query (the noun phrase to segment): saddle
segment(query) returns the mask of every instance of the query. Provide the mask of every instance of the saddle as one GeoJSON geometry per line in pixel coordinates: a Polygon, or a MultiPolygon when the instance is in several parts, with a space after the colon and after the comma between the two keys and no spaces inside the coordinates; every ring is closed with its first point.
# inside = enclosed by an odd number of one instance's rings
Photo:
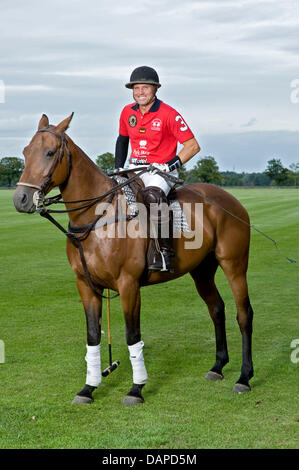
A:
{"type": "MultiPolygon", "coordinates": [[[[161,216],[156,219],[158,230],[155,234],[151,233],[148,246],[146,258],[147,262],[147,271],[157,271],[174,272],[174,261],[175,253],[172,246],[173,236],[173,229],[186,230],[186,219],[179,203],[177,199],[175,186],[173,187],[168,195],[167,201],[169,209],[169,221],[166,222],[169,227],[169,235],[165,239],[161,234],[161,223],[165,225],[165,221],[161,221],[161,216]]],[[[138,210],[136,202],[140,202],[140,198],[138,194],[144,187],[143,182],[138,178],[122,188],[122,190],[131,213],[133,217],[138,217],[138,210]]],[[[113,177],[118,184],[122,183],[129,179],[129,175],[123,171],[120,175],[114,175],[113,177]]],[[[147,227],[143,227],[148,234],[148,227],[151,225],[152,221],[150,221],[149,213],[147,210],[147,227]]]]}

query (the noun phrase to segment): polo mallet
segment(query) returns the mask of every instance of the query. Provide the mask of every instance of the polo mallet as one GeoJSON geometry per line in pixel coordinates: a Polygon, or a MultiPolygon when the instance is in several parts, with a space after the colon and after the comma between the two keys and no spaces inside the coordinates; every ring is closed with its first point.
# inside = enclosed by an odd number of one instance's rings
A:
{"type": "Polygon", "coordinates": [[[111,338],[110,317],[110,306],[109,289],[107,289],[107,318],[108,338],[109,359],[109,365],[102,373],[102,377],[106,377],[110,374],[119,366],[120,362],[117,360],[112,363],[112,357],[111,338]]]}

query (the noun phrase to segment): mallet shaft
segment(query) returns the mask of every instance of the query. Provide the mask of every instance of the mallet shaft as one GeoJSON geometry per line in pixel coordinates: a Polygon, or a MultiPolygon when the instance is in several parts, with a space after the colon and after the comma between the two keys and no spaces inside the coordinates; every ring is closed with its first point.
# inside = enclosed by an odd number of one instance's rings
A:
{"type": "Polygon", "coordinates": [[[108,339],[109,359],[109,366],[102,372],[102,376],[105,377],[112,373],[119,365],[121,363],[117,360],[112,363],[112,357],[111,336],[110,315],[110,304],[109,293],[109,289],[107,289],[107,319],[108,339]]]}
{"type": "Polygon", "coordinates": [[[109,293],[109,289],[107,289],[107,321],[108,335],[108,339],[109,357],[109,361],[110,367],[112,364],[112,356],[111,339],[111,335],[110,316],[110,304],[109,293]]]}

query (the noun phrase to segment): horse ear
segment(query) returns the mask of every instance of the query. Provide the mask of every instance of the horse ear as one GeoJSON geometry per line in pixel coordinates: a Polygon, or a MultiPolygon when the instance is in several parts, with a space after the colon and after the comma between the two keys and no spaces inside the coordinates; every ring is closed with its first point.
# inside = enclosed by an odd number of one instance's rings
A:
{"type": "Polygon", "coordinates": [[[74,112],[72,112],[72,114],[67,118],[62,121],[57,125],[56,129],[58,133],[62,133],[66,131],[69,126],[70,123],[74,114],[74,112]]]}
{"type": "Polygon", "coordinates": [[[48,117],[44,114],[43,114],[39,122],[38,129],[39,130],[48,126],[49,125],[49,121],[48,117]]]}

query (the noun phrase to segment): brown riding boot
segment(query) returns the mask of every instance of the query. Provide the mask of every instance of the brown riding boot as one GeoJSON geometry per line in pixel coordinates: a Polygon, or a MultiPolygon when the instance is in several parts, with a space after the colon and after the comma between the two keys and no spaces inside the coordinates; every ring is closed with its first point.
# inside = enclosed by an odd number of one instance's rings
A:
{"type": "Polygon", "coordinates": [[[137,195],[137,201],[145,204],[149,216],[148,235],[151,239],[147,257],[148,261],[148,270],[151,271],[174,272],[174,259],[175,253],[173,247],[173,212],[169,208],[168,200],[164,192],[159,187],[149,186],[142,189],[137,195]]]}

